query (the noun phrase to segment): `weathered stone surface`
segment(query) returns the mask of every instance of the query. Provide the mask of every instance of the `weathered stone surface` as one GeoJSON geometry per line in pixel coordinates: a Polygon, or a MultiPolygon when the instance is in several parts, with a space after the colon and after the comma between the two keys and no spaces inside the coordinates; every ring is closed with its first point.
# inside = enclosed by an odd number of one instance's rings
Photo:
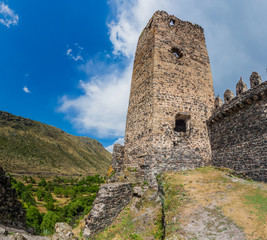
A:
{"type": "Polygon", "coordinates": [[[30,234],[24,230],[22,229],[17,229],[19,228],[5,226],[0,224],[0,240],[11,240],[9,239],[17,240],[22,238],[23,237],[27,240],[48,240],[52,239],[50,237],[40,236],[35,236],[30,234]]]}
{"type": "Polygon", "coordinates": [[[124,165],[124,146],[123,146],[119,144],[114,144],[113,148],[112,161],[112,167],[115,172],[115,174],[110,178],[109,182],[117,182],[118,180],[118,178],[122,173],[124,165]]]}
{"type": "Polygon", "coordinates": [[[10,226],[14,226],[20,228],[26,228],[25,211],[22,207],[22,206],[21,202],[17,199],[17,197],[15,189],[11,188],[11,185],[9,176],[6,176],[4,171],[3,170],[1,166],[0,169],[0,223],[4,225],[10,226]]]}
{"type": "Polygon", "coordinates": [[[243,93],[218,109],[214,113],[208,122],[210,131],[210,136],[212,152],[212,165],[220,167],[226,167],[232,169],[241,174],[243,174],[255,180],[263,181],[267,182],[267,103],[267,99],[264,97],[267,91],[267,82],[265,82],[243,93]]]}
{"type": "Polygon", "coordinates": [[[223,105],[223,101],[218,95],[215,99],[215,104],[214,102],[215,109],[216,109],[222,106],[223,105]]]}
{"type": "Polygon", "coordinates": [[[85,220],[85,224],[84,235],[87,239],[88,238],[97,233],[105,228],[110,225],[124,207],[129,203],[131,199],[133,194],[132,189],[132,183],[108,183],[110,184],[105,184],[101,186],[96,199],[94,203],[91,212],[85,220]]]}
{"type": "Polygon", "coordinates": [[[252,88],[256,87],[262,83],[262,81],[261,77],[257,72],[253,72],[250,77],[250,82],[251,88],[252,88]]]}
{"type": "Polygon", "coordinates": [[[8,235],[8,231],[5,229],[0,227],[0,238],[1,240],[1,235],[7,236],[8,235]]]}
{"type": "Polygon", "coordinates": [[[211,115],[214,104],[214,95],[212,78],[203,29],[198,25],[183,21],[163,11],[157,11],[144,29],[139,39],[135,57],[127,118],[125,138],[125,164],[127,168],[136,169],[136,176],[145,179],[151,184],[155,183],[155,174],[169,170],[180,170],[202,166],[210,162],[211,152],[206,121],[211,115]]]}
{"type": "Polygon", "coordinates": [[[241,77],[236,86],[236,96],[238,96],[242,93],[247,91],[247,85],[243,82],[243,78],[241,77]]]}
{"type": "Polygon", "coordinates": [[[60,222],[55,224],[55,229],[56,233],[52,236],[51,240],[78,240],[78,238],[74,236],[73,232],[71,231],[73,230],[71,226],[64,222],[60,222]]]}
{"type": "Polygon", "coordinates": [[[21,233],[16,233],[13,235],[9,235],[9,239],[12,240],[28,240],[28,239],[24,237],[21,233]]]}
{"type": "Polygon", "coordinates": [[[234,94],[231,90],[227,89],[224,94],[224,102],[227,103],[232,99],[234,98],[234,94]]]}

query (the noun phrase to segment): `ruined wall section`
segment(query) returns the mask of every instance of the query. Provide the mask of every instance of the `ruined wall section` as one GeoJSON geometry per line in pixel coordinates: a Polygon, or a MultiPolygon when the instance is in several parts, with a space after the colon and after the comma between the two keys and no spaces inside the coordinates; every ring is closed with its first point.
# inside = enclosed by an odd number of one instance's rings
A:
{"type": "Polygon", "coordinates": [[[85,219],[85,228],[83,234],[87,239],[109,226],[118,215],[125,206],[131,201],[133,193],[132,187],[132,183],[110,183],[108,184],[101,185],[100,189],[98,193],[91,210],[89,214],[85,219]]]}
{"type": "Polygon", "coordinates": [[[151,132],[152,130],[153,94],[152,90],[153,78],[153,68],[154,46],[154,30],[151,26],[153,18],[151,19],[142,33],[139,39],[135,56],[131,87],[127,118],[125,136],[125,167],[136,168],[140,168],[149,156],[147,149],[151,149],[152,143],[152,136],[151,132]]]}
{"type": "Polygon", "coordinates": [[[26,229],[26,220],[25,216],[26,212],[22,207],[22,205],[20,201],[19,201],[17,197],[16,190],[12,188],[11,189],[10,177],[5,175],[5,173],[2,168],[1,166],[0,169],[0,223],[7,226],[21,228],[26,229]]]}
{"type": "MultiPolygon", "coordinates": [[[[259,81],[255,84],[252,77],[258,74],[253,73],[251,79],[253,88],[247,91],[241,78],[237,86],[237,97],[231,98],[233,94],[227,91],[225,95],[225,99],[226,103],[217,105],[217,108],[208,122],[212,152],[212,162],[213,166],[230,168],[243,175],[245,175],[255,180],[267,182],[267,82],[261,83],[259,81]]],[[[217,97],[217,102],[220,102],[217,97]]]]}
{"type": "Polygon", "coordinates": [[[155,164],[152,169],[159,169],[159,171],[174,170],[180,170],[202,166],[210,162],[211,158],[211,152],[206,121],[211,115],[213,109],[214,97],[213,83],[208,53],[206,48],[204,32],[202,28],[198,25],[183,21],[165,12],[159,12],[154,19],[155,31],[155,44],[153,84],[154,109],[153,114],[153,144],[155,164]],[[186,132],[178,132],[174,131],[177,118],[186,121],[186,132]]]}

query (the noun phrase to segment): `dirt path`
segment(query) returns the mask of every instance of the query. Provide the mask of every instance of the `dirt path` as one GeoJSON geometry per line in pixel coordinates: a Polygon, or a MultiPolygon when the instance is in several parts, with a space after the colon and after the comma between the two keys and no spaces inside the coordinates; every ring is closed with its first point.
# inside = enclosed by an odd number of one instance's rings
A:
{"type": "Polygon", "coordinates": [[[207,240],[211,239],[218,240],[246,240],[267,240],[266,210],[267,198],[266,184],[262,184],[254,182],[250,182],[236,178],[230,177],[226,173],[210,168],[204,168],[198,170],[179,173],[171,173],[165,175],[165,188],[168,196],[166,200],[167,205],[166,212],[166,239],[207,240]]]}

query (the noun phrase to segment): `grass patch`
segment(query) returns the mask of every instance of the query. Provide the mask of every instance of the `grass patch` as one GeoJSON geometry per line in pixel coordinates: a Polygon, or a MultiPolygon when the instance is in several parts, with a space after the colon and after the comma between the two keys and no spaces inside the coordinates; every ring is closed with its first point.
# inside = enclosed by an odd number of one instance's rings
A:
{"type": "Polygon", "coordinates": [[[256,211],[257,216],[258,214],[259,220],[266,222],[267,208],[267,197],[262,194],[259,190],[258,190],[253,193],[254,194],[246,195],[243,197],[246,199],[245,203],[252,206],[256,211]]]}

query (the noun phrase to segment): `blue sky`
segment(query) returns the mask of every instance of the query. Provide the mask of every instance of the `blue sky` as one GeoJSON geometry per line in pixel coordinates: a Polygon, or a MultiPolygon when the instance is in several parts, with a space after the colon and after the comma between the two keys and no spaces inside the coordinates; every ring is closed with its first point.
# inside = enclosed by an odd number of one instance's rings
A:
{"type": "Polygon", "coordinates": [[[263,0],[201,0],[131,0],[125,1],[121,0],[97,1],[79,0],[75,1],[65,0],[52,1],[14,0],[0,1],[0,110],[36,120],[58,127],[67,132],[76,135],[87,136],[98,139],[102,144],[110,150],[113,142],[123,142],[126,114],[134,54],[139,35],[151,16],[157,10],[164,10],[182,19],[196,23],[204,27],[211,64],[214,84],[215,94],[223,95],[224,91],[228,88],[235,92],[235,85],[242,75],[249,87],[249,77],[252,71],[258,71],[265,82],[267,76],[266,72],[267,64],[267,2],[263,0]]]}

